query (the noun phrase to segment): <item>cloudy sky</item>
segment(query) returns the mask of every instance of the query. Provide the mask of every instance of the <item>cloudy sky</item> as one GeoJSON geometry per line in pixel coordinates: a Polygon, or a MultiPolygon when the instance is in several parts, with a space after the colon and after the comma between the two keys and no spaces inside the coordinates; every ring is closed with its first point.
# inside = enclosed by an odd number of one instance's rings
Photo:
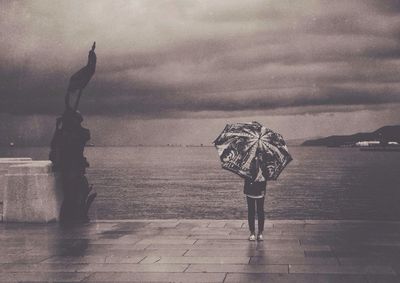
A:
{"type": "Polygon", "coordinates": [[[97,43],[96,53],[98,58],[96,74],[84,92],[80,110],[85,117],[85,125],[91,129],[94,142],[99,144],[180,143],[210,143],[228,122],[257,120],[283,134],[285,138],[291,139],[374,130],[383,125],[400,124],[400,14],[400,0],[306,0],[302,1],[286,0],[210,0],[74,1],[39,0],[35,1],[0,1],[0,116],[1,144],[12,140],[23,143],[46,143],[51,137],[55,119],[63,110],[63,100],[69,77],[86,63],[87,55],[93,41],[97,43]]]}

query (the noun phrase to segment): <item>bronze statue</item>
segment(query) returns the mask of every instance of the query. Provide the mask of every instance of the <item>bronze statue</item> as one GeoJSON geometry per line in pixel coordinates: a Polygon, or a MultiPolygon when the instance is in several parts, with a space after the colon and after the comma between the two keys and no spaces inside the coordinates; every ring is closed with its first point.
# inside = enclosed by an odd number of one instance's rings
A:
{"type": "Polygon", "coordinates": [[[82,92],[94,74],[96,65],[95,43],[94,42],[92,48],[89,53],[87,65],[72,76],[69,83],[67,94],[65,98],[66,109],[61,117],[57,118],[55,132],[53,136],[49,158],[53,163],[53,171],[59,173],[64,195],[64,198],[60,213],[60,221],[64,223],[77,223],[89,221],[88,214],[90,206],[97,194],[92,192],[92,188],[89,184],[85,174],[89,164],[84,156],[84,148],[86,144],[90,139],[90,131],[82,126],[83,118],[77,109],[82,92]],[[73,110],[69,104],[69,94],[79,90],[78,96],[73,110]]]}
{"type": "Polygon", "coordinates": [[[70,104],[69,102],[70,98],[70,94],[79,91],[77,98],[75,103],[74,110],[77,110],[82,92],[89,82],[95,72],[96,67],[97,57],[94,51],[96,46],[96,42],[94,42],[90,51],[89,52],[87,65],[71,76],[68,87],[67,92],[65,99],[66,108],[70,108],[70,104]]]}

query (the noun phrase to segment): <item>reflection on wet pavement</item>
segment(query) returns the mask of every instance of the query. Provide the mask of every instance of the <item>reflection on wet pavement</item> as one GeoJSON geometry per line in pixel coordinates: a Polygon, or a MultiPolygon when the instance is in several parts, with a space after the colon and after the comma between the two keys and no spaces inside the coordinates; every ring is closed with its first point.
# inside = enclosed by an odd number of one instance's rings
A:
{"type": "Polygon", "coordinates": [[[114,282],[122,281],[189,282],[342,282],[400,282],[400,222],[338,221],[284,221],[266,221],[265,241],[261,242],[247,242],[248,232],[245,220],[133,220],[129,221],[96,222],[80,226],[62,227],[57,224],[42,225],[24,224],[0,224],[0,281],[5,282],[38,281],[67,282],[88,281],[97,282],[101,281],[114,282]]]}

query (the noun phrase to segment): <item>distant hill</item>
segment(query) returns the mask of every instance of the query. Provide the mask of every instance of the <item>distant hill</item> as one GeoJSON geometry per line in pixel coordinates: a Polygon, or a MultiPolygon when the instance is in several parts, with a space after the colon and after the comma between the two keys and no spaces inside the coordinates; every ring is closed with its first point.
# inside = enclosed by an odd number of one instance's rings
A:
{"type": "Polygon", "coordinates": [[[306,140],[307,139],[287,139],[289,140],[285,140],[286,144],[289,146],[298,146],[303,144],[306,140]]]}
{"type": "Polygon", "coordinates": [[[373,132],[358,133],[351,135],[336,135],[317,139],[307,140],[302,143],[303,146],[330,146],[334,147],[339,146],[351,144],[355,144],[356,142],[363,141],[369,141],[373,140],[384,141],[393,141],[400,142],[400,125],[396,125],[394,126],[385,126],[373,132]]]}

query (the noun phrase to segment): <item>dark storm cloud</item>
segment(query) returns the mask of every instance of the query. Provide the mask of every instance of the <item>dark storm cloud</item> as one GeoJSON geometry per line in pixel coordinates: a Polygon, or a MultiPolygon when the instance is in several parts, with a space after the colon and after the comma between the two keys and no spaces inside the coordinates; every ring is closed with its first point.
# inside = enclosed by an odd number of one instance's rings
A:
{"type": "Polygon", "coordinates": [[[400,40],[399,1],[277,1],[141,1],[87,1],[83,3],[76,1],[6,1],[1,3],[0,34],[2,38],[0,42],[1,112],[24,114],[54,114],[60,112],[69,76],[85,64],[91,41],[97,40],[98,65],[96,73],[84,94],[82,109],[85,113],[118,115],[135,114],[139,117],[170,116],[177,117],[199,112],[246,112],[291,108],[303,114],[302,108],[312,113],[313,106],[320,111],[341,107],[349,109],[348,105],[372,108],[400,101],[400,40]]]}
{"type": "Polygon", "coordinates": [[[384,13],[391,14],[396,14],[400,13],[400,1],[398,0],[382,0],[378,1],[374,0],[368,0],[367,3],[380,11],[384,13]]]}

